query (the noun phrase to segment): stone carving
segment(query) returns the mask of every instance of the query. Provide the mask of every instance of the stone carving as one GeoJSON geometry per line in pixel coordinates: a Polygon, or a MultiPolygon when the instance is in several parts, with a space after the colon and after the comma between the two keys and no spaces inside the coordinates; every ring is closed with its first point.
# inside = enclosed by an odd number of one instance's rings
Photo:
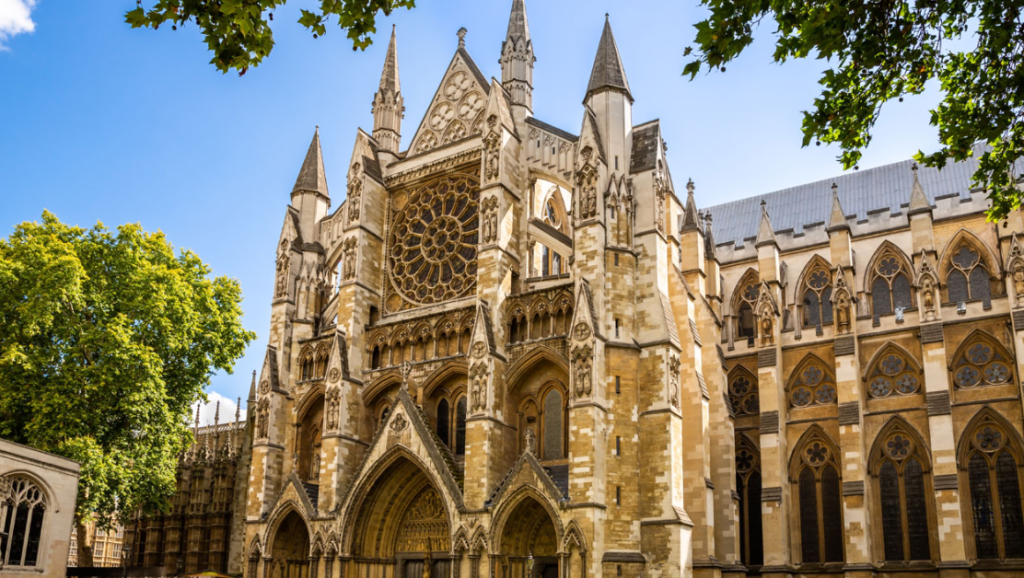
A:
{"type": "Polygon", "coordinates": [[[524,436],[525,438],[525,451],[532,453],[535,453],[536,443],[536,435],[533,428],[527,428],[524,436]]]}
{"type": "Polygon", "coordinates": [[[774,343],[773,328],[773,316],[769,310],[766,309],[761,312],[760,319],[761,343],[762,346],[769,346],[774,343]]]}
{"type": "Polygon", "coordinates": [[[353,166],[349,177],[346,202],[348,206],[348,222],[354,222],[360,218],[360,204],[362,188],[362,179],[360,175],[360,164],[356,162],[353,166]]]}
{"type": "Polygon", "coordinates": [[[581,219],[588,219],[596,216],[597,206],[597,169],[590,163],[593,153],[593,149],[587,145],[581,150],[580,154],[583,164],[577,173],[576,177],[580,200],[580,204],[579,211],[581,219]]]}
{"type": "Polygon", "coordinates": [[[497,116],[491,115],[487,120],[487,125],[490,131],[484,139],[484,146],[485,150],[484,159],[484,177],[485,181],[494,181],[498,179],[500,175],[500,159],[501,137],[501,132],[495,129],[497,122],[497,116]]]}
{"type": "Polygon", "coordinates": [[[257,438],[261,439],[265,439],[268,437],[269,423],[269,399],[264,399],[259,402],[257,413],[257,438]]]}
{"type": "Polygon", "coordinates": [[[356,263],[356,251],[357,241],[354,237],[350,237],[343,243],[343,271],[342,275],[345,280],[350,280],[355,277],[356,263]]]}
{"type": "Polygon", "coordinates": [[[259,390],[260,395],[264,395],[268,393],[270,388],[269,381],[265,379],[260,383],[259,390]]]}
{"type": "Polygon", "coordinates": [[[843,294],[838,300],[836,304],[836,317],[838,333],[843,334],[847,333],[850,329],[850,309],[847,297],[843,294]]]}
{"type": "Polygon", "coordinates": [[[337,368],[332,368],[328,374],[328,379],[330,383],[337,383],[341,375],[341,371],[337,368]]]}
{"type": "Polygon", "coordinates": [[[497,241],[498,201],[497,197],[489,197],[482,202],[483,211],[482,220],[482,238],[484,243],[492,243],[497,241]]]}
{"type": "Polygon", "coordinates": [[[590,346],[582,346],[576,348],[573,352],[573,369],[574,393],[576,398],[580,398],[589,397],[592,393],[592,350],[590,346]]]}
{"type": "Polygon", "coordinates": [[[398,434],[404,431],[408,426],[408,421],[402,413],[397,413],[390,424],[390,428],[394,433],[398,434]]]}
{"type": "Polygon", "coordinates": [[[488,349],[486,343],[479,341],[473,344],[473,356],[478,359],[483,358],[486,354],[488,349]]]}
{"type": "Polygon", "coordinates": [[[668,180],[665,174],[661,171],[657,171],[654,176],[654,185],[657,195],[656,210],[655,219],[657,230],[664,233],[665,231],[665,217],[666,195],[669,188],[668,184],[668,180]]]}
{"type": "Polygon", "coordinates": [[[580,340],[584,340],[590,337],[591,333],[590,328],[585,322],[580,322],[575,326],[574,331],[574,335],[575,339],[580,340]]]}
{"type": "Polygon", "coordinates": [[[483,127],[482,118],[487,99],[476,87],[476,83],[466,71],[458,70],[448,77],[438,95],[437,102],[427,115],[425,125],[412,148],[417,153],[425,152],[444,144],[455,142],[473,134],[479,134],[483,127]]]}
{"type": "Polygon", "coordinates": [[[328,431],[337,429],[339,420],[340,396],[338,389],[334,388],[327,392],[326,399],[326,423],[328,431]]]}
{"type": "Polygon", "coordinates": [[[286,253],[282,253],[277,262],[277,275],[275,293],[275,297],[280,298],[286,296],[288,287],[288,276],[290,265],[290,261],[286,253]]]}
{"type": "Polygon", "coordinates": [[[470,394],[472,411],[480,411],[485,409],[486,405],[486,386],[489,373],[486,362],[473,364],[469,371],[469,377],[472,384],[470,394]]]}
{"type": "Polygon", "coordinates": [[[1018,261],[1013,272],[1013,282],[1017,306],[1021,306],[1024,305],[1024,264],[1018,261]]]}
{"type": "Polygon", "coordinates": [[[681,364],[679,356],[670,353],[669,362],[669,400],[672,406],[678,409],[680,408],[680,372],[681,364]]]}
{"type": "Polygon", "coordinates": [[[934,318],[935,312],[934,284],[930,276],[923,279],[921,286],[922,298],[922,302],[925,313],[926,320],[930,320],[934,318]]]}

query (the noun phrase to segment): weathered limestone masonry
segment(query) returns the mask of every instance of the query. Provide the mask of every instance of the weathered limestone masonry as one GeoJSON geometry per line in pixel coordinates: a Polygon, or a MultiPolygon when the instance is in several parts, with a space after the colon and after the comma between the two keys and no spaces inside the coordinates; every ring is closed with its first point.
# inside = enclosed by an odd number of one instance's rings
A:
{"type": "Polygon", "coordinates": [[[973,160],[939,170],[917,169],[908,161],[704,209],[696,184],[674,185],[659,120],[634,124],[631,89],[607,18],[585,92],[578,135],[533,117],[534,50],[523,0],[513,0],[506,37],[500,46],[501,79],[485,77],[470,55],[464,29],[424,116],[402,145],[404,108],[394,30],[373,104],[373,131],[357,131],[340,204],[328,192],[318,131],[301,166],[275,252],[275,292],[266,358],[251,396],[243,499],[231,521],[244,520],[244,543],[230,542],[245,578],[506,578],[814,576],[1007,577],[1024,573],[1024,418],[1019,377],[1024,367],[1024,223],[1018,212],[1002,223],[985,223],[985,192],[968,188],[973,160]]]}

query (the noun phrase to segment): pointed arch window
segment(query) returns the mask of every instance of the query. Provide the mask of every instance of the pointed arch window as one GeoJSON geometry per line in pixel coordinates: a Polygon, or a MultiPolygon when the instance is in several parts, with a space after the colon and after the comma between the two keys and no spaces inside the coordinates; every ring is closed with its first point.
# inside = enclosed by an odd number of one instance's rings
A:
{"type": "Polygon", "coordinates": [[[931,559],[928,501],[926,487],[929,460],[917,437],[900,425],[882,432],[877,439],[873,457],[873,472],[877,483],[882,526],[882,536],[884,559],[889,562],[903,562],[931,559]]]}
{"type": "Polygon", "coordinates": [[[437,404],[436,414],[437,432],[440,439],[446,446],[450,445],[449,416],[450,418],[449,402],[445,399],[440,399],[437,404]]]}
{"type": "Polygon", "coordinates": [[[833,311],[831,299],[832,293],[831,272],[823,263],[819,262],[814,265],[805,278],[803,290],[802,304],[803,326],[820,328],[824,325],[830,325],[833,321],[833,311]]]}
{"type": "Polygon", "coordinates": [[[809,564],[843,561],[844,557],[840,472],[834,445],[827,441],[820,431],[811,433],[801,445],[794,457],[795,462],[794,475],[800,536],[799,544],[802,563],[809,564]]]}
{"type": "Polygon", "coordinates": [[[564,457],[564,438],[563,434],[564,412],[563,394],[558,388],[551,388],[545,395],[543,405],[543,459],[560,459],[564,457]]]}
{"type": "Polygon", "coordinates": [[[323,378],[326,374],[329,357],[328,352],[328,348],[325,346],[318,349],[315,362],[315,378],[323,378]]]}
{"type": "Polygon", "coordinates": [[[736,367],[730,375],[729,380],[729,397],[734,412],[737,417],[749,415],[759,415],[759,399],[757,378],[750,372],[742,367],[736,367]]]}
{"type": "Polygon", "coordinates": [[[835,378],[830,368],[825,365],[823,361],[812,355],[800,364],[791,377],[789,391],[789,399],[792,407],[807,407],[835,403],[837,399],[837,392],[835,378]]]}
{"type": "Polygon", "coordinates": [[[33,567],[38,565],[41,546],[41,539],[47,507],[47,499],[45,493],[32,480],[22,477],[13,477],[9,480],[11,485],[11,492],[6,504],[6,515],[0,530],[7,534],[0,546],[0,558],[4,566],[23,567],[33,567]]]}
{"type": "Polygon", "coordinates": [[[969,499],[976,557],[980,559],[993,559],[1024,558],[1024,510],[1021,497],[1022,465],[1021,447],[1012,442],[1011,432],[1006,424],[990,415],[984,415],[977,424],[965,431],[967,452],[962,463],[966,463],[969,499]]]}
{"type": "Polygon", "coordinates": [[[988,270],[982,262],[980,253],[969,245],[965,243],[959,246],[950,259],[949,263],[950,267],[946,278],[948,300],[955,303],[976,300],[982,300],[987,306],[991,299],[991,284],[988,270]]]}
{"type": "Polygon", "coordinates": [[[463,395],[459,397],[456,403],[455,416],[455,426],[454,431],[455,445],[454,452],[456,456],[465,456],[466,438],[467,397],[463,395]]]}
{"type": "Polygon", "coordinates": [[[1009,383],[1014,379],[1011,359],[1005,349],[989,336],[980,333],[970,337],[962,344],[954,358],[952,370],[954,383],[957,388],[969,388],[992,385],[1001,385],[1009,383]]]}
{"type": "Polygon", "coordinates": [[[761,494],[762,484],[759,459],[759,451],[741,434],[736,446],[737,492],[739,496],[739,511],[740,553],[742,563],[747,566],[759,566],[763,564],[763,550],[761,506],[761,494]]]}
{"type": "Polygon", "coordinates": [[[908,309],[912,307],[912,294],[908,275],[909,267],[903,258],[887,246],[876,260],[872,273],[871,292],[872,313],[874,317],[891,314],[898,308],[908,309]]]}
{"type": "Polygon", "coordinates": [[[312,350],[308,347],[307,347],[302,350],[300,357],[300,380],[305,380],[312,379],[314,375],[314,362],[312,350]]]}
{"type": "Polygon", "coordinates": [[[921,392],[922,377],[919,369],[914,361],[900,349],[888,345],[881,351],[868,369],[866,380],[868,384],[868,392],[871,398],[877,399],[915,394],[921,392]]]}
{"type": "Polygon", "coordinates": [[[751,272],[746,275],[740,285],[740,289],[734,303],[736,314],[736,337],[742,339],[753,340],[756,334],[753,308],[756,303],[759,292],[758,277],[751,272]]]}

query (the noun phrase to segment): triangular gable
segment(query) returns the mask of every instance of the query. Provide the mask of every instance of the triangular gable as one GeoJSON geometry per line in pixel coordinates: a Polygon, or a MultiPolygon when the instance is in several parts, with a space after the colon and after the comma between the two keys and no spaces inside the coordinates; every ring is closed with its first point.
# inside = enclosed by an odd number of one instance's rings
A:
{"type": "Polygon", "coordinates": [[[593,111],[588,107],[584,107],[584,117],[578,142],[577,151],[581,152],[588,147],[595,151],[597,155],[596,159],[607,166],[607,162],[597,121],[593,111]]]}
{"type": "Polygon", "coordinates": [[[342,328],[338,326],[334,341],[332,345],[328,363],[327,374],[329,384],[335,384],[343,378],[348,380],[350,377],[348,358],[346,334],[342,328]]]}
{"type": "Polygon", "coordinates": [[[501,126],[513,134],[517,134],[514,120],[511,111],[511,102],[508,94],[497,80],[492,77],[487,103],[485,117],[489,122],[493,116],[501,126]]]}
{"type": "Polygon", "coordinates": [[[532,451],[524,451],[486,503],[484,507],[492,507],[500,502],[503,496],[520,487],[527,486],[536,488],[541,487],[552,501],[556,503],[567,502],[568,498],[561,493],[557,486],[536,458],[532,451]]]}
{"type": "Polygon", "coordinates": [[[574,336],[586,333],[585,337],[577,337],[581,340],[592,335],[601,336],[589,284],[585,279],[581,279],[577,294],[576,303],[573,313],[573,318],[571,326],[574,336]],[[581,323],[585,325],[588,331],[582,331],[577,332],[576,329],[581,323]]]}
{"type": "Polygon", "coordinates": [[[282,243],[286,243],[289,248],[296,247],[301,247],[303,243],[298,220],[299,216],[298,211],[293,207],[289,205],[287,209],[278,243],[279,248],[282,243]]]}
{"type": "Polygon", "coordinates": [[[476,315],[471,335],[471,339],[474,349],[472,353],[474,357],[481,357],[485,354],[475,351],[475,344],[480,343],[484,343],[487,348],[487,353],[493,354],[496,353],[496,349],[491,320],[489,314],[489,309],[488,304],[484,301],[479,301],[476,308],[476,315]]]}
{"type": "Polygon", "coordinates": [[[408,153],[413,154],[423,153],[482,132],[489,88],[487,81],[464,48],[460,47],[455,53],[425,114],[411,142],[408,153]]]}
{"type": "Polygon", "coordinates": [[[264,395],[270,391],[284,392],[279,385],[277,350],[273,345],[268,345],[261,371],[260,370],[259,389],[259,394],[264,395]]]}
{"type": "Polygon", "coordinates": [[[305,487],[294,470],[287,476],[284,486],[266,510],[268,517],[273,518],[280,505],[289,501],[300,504],[303,508],[307,517],[313,517],[316,511],[316,507],[312,502],[306,491],[305,487]]]}

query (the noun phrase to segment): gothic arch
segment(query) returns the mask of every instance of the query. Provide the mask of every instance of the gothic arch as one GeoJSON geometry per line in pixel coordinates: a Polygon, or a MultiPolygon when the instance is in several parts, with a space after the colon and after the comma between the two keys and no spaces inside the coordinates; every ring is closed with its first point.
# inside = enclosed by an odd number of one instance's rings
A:
{"type": "Polygon", "coordinates": [[[960,228],[949,240],[944,247],[938,262],[940,275],[943,285],[952,267],[951,262],[954,252],[965,244],[970,246],[977,250],[982,261],[988,270],[990,279],[998,279],[1002,270],[1000,261],[995,255],[989,245],[975,233],[965,228],[960,228]]]}
{"type": "Polygon", "coordinates": [[[818,425],[814,424],[807,429],[794,447],[789,463],[790,493],[798,523],[791,526],[794,559],[802,564],[832,562],[841,562],[845,559],[841,498],[842,469],[838,447],[833,438],[818,425]]]}
{"type": "Polygon", "coordinates": [[[878,475],[878,470],[883,460],[883,445],[890,436],[897,433],[902,433],[908,436],[913,444],[921,450],[922,466],[926,472],[931,470],[932,461],[929,446],[922,437],[917,429],[901,416],[895,415],[889,419],[879,431],[872,443],[870,456],[867,464],[868,474],[873,476],[878,475]]]}
{"type": "Polygon", "coordinates": [[[812,424],[800,437],[791,452],[789,469],[790,473],[790,482],[796,482],[799,469],[803,466],[802,461],[801,453],[804,448],[816,441],[824,445],[831,454],[830,457],[835,458],[837,466],[839,463],[839,446],[832,437],[819,424],[812,424]]]}
{"type": "Polygon", "coordinates": [[[748,415],[760,415],[758,379],[756,375],[744,366],[738,365],[728,373],[728,396],[735,416],[748,415]]]}
{"type": "Polygon", "coordinates": [[[394,386],[401,386],[404,380],[398,370],[391,369],[378,376],[366,389],[363,394],[363,402],[365,407],[372,407],[376,404],[378,397],[394,386]]]}
{"type": "Polygon", "coordinates": [[[253,538],[248,549],[248,557],[251,559],[257,559],[262,558],[262,553],[263,551],[259,534],[256,534],[253,538]]]}
{"type": "Polygon", "coordinates": [[[531,486],[523,485],[505,497],[498,506],[492,519],[490,542],[494,548],[500,548],[504,534],[510,520],[510,514],[514,513],[521,504],[531,499],[540,505],[547,514],[554,526],[556,543],[561,550],[564,533],[557,507],[551,503],[548,497],[531,486]]]}
{"type": "MultiPolygon", "coordinates": [[[[567,208],[564,203],[559,185],[552,183],[541,204],[541,220],[556,229],[565,234],[570,234],[568,214],[567,208]],[[548,222],[549,218],[548,211],[549,202],[551,206],[558,224],[548,222]]],[[[572,190],[570,188],[565,190],[572,190]]]]}
{"type": "Polygon", "coordinates": [[[837,402],[837,389],[833,365],[826,362],[814,353],[808,353],[798,364],[787,380],[786,390],[789,401],[791,407],[807,407],[817,405],[825,405],[837,402]]]}
{"type": "Polygon", "coordinates": [[[274,543],[281,523],[287,518],[289,514],[294,512],[304,524],[308,536],[312,536],[313,532],[311,527],[302,507],[293,500],[290,499],[276,505],[272,513],[268,516],[269,522],[266,527],[264,543],[266,544],[264,551],[272,554],[274,550],[274,543]]]}
{"type": "Polygon", "coordinates": [[[317,383],[304,394],[296,405],[296,410],[297,422],[301,422],[305,417],[307,412],[310,411],[318,400],[322,400],[325,396],[325,388],[323,383],[317,383]]]}
{"type": "Polygon", "coordinates": [[[822,268],[828,272],[828,285],[832,285],[832,273],[833,267],[829,261],[820,254],[814,253],[805,265],[797,278],[797,282],[794,287],[794,292],[792,296],[792,302],[795,303],[799,302],[801,290],[806,286],[813,271],[817,268],[822,268]]]}
{"type": "MultiPolygon", "coordinates": [[[[60,508],[56,493],[48,482],[28,470],[16,469],[4,472],[0,472],[0,476],[12,478],[17,477],[25,478],[41,490],[44,496],[47,510],[54,512],[59,512],[60,508]]],[[[4,523],[0,520],[0,524],[4,523]]],[[[6,548],[6,540],[4,543],[6,548]]]]}
{"type": "Polygon", "coordinates": [[[865,270],[863,291],[870,295],[871,293],[871,284],[876,276],[874,272],[881,259],[887,256],[894,256],[900,263],[902,272],[906,274],[909,280],[913,279],[914,273],[911,260],[901,248],[889,240],[885,240],[879,246],[869,260],[865,270]]]}
{"type": "Polygon", "coordinates": [[[569,553],[573,547],[577,548],[582,556],[586,556],[588,550],[584,532],[575,520],[570,520],[567,525],[561,547],[562,553],[569,553]]]}
{"type": "Polygon", "coordinates": [[[886,343],[874,353],[865,366],[866,368],[862,375],[862,380],[866,380],[872,366],[879,362],[887,353],[896,353],[906,358],[909,364],[917,371],[922,371],[923,369],[916,359],[916,357],[903,347],[896,343],[891,341],[886,343]]]}
{"type": "Polygon", "coordinates": [[[537,364],[546,361],[556,365],[567,377],[569,373],[569,362],[562,354],[549,347],[541,345],[532,350],[517,361],[506,371],[506,393],[514,391],[519,385],[523,378],[528,376],[530,370],[537,364]]]}
{"type": "MultiPolygon", "coordinates": [[[[339,543],[340,550],[348,555],[352,555],[359,528],[364,521],[363,509],[367,504],[372,508],[375,500],[388,493],[393,494],[387,507],[391,508],[397,496],[396,492],[403,492],[407,486],[395,486],[402,483],[402,477],[406,475],[405,484],[411,483],[407,476],[422,475],[425,479],[424,489],[428,486],[436,492],[443,506],[449,530],[454,526],[454,514],[455,508],[452,500],[445,490],[445,485],[439,481],[422,459],[404,446],[396,445],[389,449],[367,470],[360,472],[359,479],[343,502],[342,515],[338,518],[343,521],[339,543]]],[[[397,512],[396,516],[403,516],[405,512],[397,512]]],[[[408,502],[402,507],[409,507],[408,502]]]]}
{"type": "Polygon", "coordinates": [[[470,544],[467,535],[467,531],[464,525],[461,525],[452,540],[451,554],[459,555],[463,552],[470,550],[470,544]]]}
{"type": "Polygon", "coordinates": [[[468,365],[465,361],[459,360],[446,363],[434,371],[423,380],[422,385],[424,399],[428,398],[434,393],[437,388],[453,379],[451,378],[463,377],[468,380],[468,374],[469,370],[468,365]]]}
{"type": "Polygon", "coordinates": [[[970,437],[974,430],[986,422],[993,422],[1005,430],[1010,438],[1006,448],[1012,452],[1020,464],[1024,459],[1024,440],[1017,428],[998,411],[989,406],[985,405],[973,416],[962,431],[957,447],[957,462],[960,469],[966,469],[967,459],[972,450],[970,437]]]}
{"type": "MultiPolygon", "coordinates": [[[[759,291],[760,283],[759,271],[751,266],[743,274],[733,288],[729,302],[731,306],[731,315],[735,316],[737,313],[742,300],[744,300],[743,289],[749,285],[753,285],[759,291]]],[[[746,299],[750,304],[752,308],[757,300],[756,292],[751,298],[746,299]]]]}
{"type": "Polygon", "coordinates": [[[993,385],[1003,385],[1015,383],[1017,377],[1014,357],[1002,343],[991,334],[981,329],[975,329],[961,342],[950,361],[948,368],[951,373],[954,389],[993,385]]]}
{"type": "Polygon", "coordinates": [[[869,397],[880,398],[888,397],[894,394],[905,395],[915,394],[922,392],[923,376],[923,370],[916,357],[899,345],[893,342],[887,342],[877,350],[866,365],[862,377],[862,381],[867,384],[869,397]]]}

